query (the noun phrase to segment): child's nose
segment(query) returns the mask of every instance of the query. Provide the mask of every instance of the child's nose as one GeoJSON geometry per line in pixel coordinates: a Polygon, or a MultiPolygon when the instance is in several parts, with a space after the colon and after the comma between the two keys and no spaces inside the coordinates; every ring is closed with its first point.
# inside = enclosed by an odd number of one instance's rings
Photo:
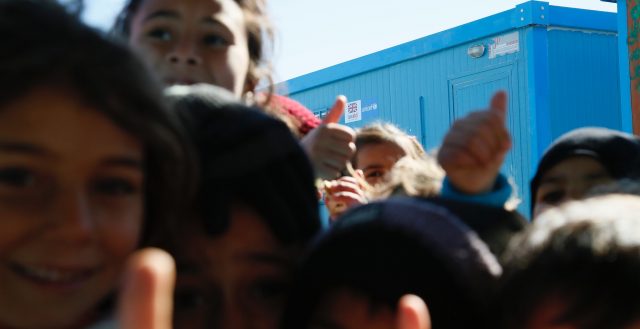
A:
{"type": "Polygon", "coordinates": [[[176,44],[176,45],[172,50],[167,56],[167,60],[172,64],[181,65],[193,66],[197,66],[202,64],[202,58],[197,49],[197,47],[189,42],[181,42],[176,44]]]}
{"type": "Polygon", "coordinates": [[[94,231],[95,225],[91,209],[89,196],[81,191],[77,191],[73,193],[62,193],[56,198],[55,203],[50,209],[51,227],[51,233],[62,241],[73,242],[89,241],[94,231]]]}

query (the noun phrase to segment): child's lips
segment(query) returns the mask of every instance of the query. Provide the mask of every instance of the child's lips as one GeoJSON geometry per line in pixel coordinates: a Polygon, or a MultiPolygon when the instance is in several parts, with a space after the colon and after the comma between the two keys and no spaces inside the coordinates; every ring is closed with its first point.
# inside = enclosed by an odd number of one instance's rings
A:
{"type": "Polygon", "coordinates": [[[192,79],[184,78],[168,78],[164,80],[167,85],[193,85],[198,83],[198,82],[192,79]]]}
{"type": "Polygon", "coordinates": [[[97,271],[97,267],[83,266],[79,266],[67,267],[51,265],[25,265],[11,262],[10,267],[13,272],[24,278],[37,283],[47,285],[53,285],[66,286],[78,284],[90,278],[97,271]]]}

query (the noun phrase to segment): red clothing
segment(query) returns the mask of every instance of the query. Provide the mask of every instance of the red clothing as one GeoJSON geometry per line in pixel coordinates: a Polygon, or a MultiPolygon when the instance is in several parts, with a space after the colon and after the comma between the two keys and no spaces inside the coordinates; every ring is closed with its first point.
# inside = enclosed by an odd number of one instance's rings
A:
{"type": "Polygon", "coordinates": [[[273,94],[269,105],[277,109],[293,120],[301,136],[303,136],[313,129],[317,127],[321,124],[321,120],[314,115],[310,110],[300,103],[288,97],[280,95],[273,94]]]}

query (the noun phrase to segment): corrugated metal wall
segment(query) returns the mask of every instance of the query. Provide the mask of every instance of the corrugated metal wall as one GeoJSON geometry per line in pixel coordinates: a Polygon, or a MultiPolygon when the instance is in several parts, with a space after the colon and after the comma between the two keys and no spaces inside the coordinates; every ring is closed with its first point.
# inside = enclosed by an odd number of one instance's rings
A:
{"type": "Polygon", "coordinates": [[[619,88],[617,35],[613,33],[607,33],[587,31],[553,29],[548,32],[549,48],[549,70],[551,131],[554,138],[574,128],[585,126],[600,126],[615,129],[621,129],[620,92],[619,88]]]}
{"type": "MultiPolygon", "coordinates": [[[[316,112],[329,108],[337,94],[344,94],[351,100],[367,100],[366,103],[377,102],[377,112],[350,126],[359,127],[376,120],[382,120],[394,123],[420,139],[427,149],[438,147],[454,119],[467,115],[471,111],[485,108],[493,92],[505,88],[510,94],[509,126],[514,135],[514,148],[510,153],[505,164],[504,170],[507,175],[514,178],[519,188],[518,195],[524,200],[528,200],[528,188],[530,155],[529,138],[534,135],[529,131],[528,110],[526,106],[526,66],[523,62],[524,56],[522,52],[500,56],[490,60],[487,53],[482,58],[474,59],[467,55],[467,47],[479,44],[490,45],[493,35],[484,39],[449,49],[367,73],[290,95],[316,112]]],[[[528,202],[521,207],[528,207],[528,202]]]]}
{"type": "Polygon", "coordinates": [[[519,208],[523,214],[529,214],[529,184],[539,152],[536,146],[546,147],[548,140],[538,140],[538,129],[550,129],[552,139],[575,127],[594,125],[621,129],[616,34],[610,33],[549,28],[545,37],[546,45],[537,45],[540,39],[533,40],[535,28],[538,32],[546,30],[530,26],[500,34],[518,33],[520,48],[518,52],[491,58],[487,54],[475,60],[467,54],[468,47],[479,44],[490,46],[495,35],[413,59],[290,95],[316,112],[331,107],[336,95],[343,94],[351,100],[361,100],[364,107],[375,103],[375,109],[363,114],[363,120],[349,125],[356,128],[377,120],[392,122],[420,139],[428,150],[437,147],[453,121],[475,110],[485,108],[494,92],[501,89],[508,90],[510,97],[508,119],[509,128],[513,136],[513,147],[506,160],[503,172],[514,180],[518,187],[517,193],[523,202],[519,208]],[[548,79],[540,87],[546,91],[537,95],[531,77],[534,70],[548,70],[548,79]],[[548,56],[548,68],[532,65],[535,56],[548,56]],[[535,115],[544,115],[529,107],[543,105],[549,110],[548,118],[541,119],[535,115]],[[537,49],[526,49],[532,45],[537,49]]]}

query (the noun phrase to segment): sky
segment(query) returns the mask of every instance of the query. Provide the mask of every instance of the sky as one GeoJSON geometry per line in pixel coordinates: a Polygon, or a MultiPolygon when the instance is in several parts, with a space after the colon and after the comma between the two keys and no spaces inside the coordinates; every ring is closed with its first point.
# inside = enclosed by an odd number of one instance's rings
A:
{"type": "MultiPolygon", "coordinates": [[[[274,60],[276,82],[283,81],[403,43],[429,35],[513,8],[526,0],[396,0],[390,1],[372,0],[268,0],[270,13],[277,31],[274,60]]],[[[108,28],[122,5],[123,0],[86,0],[87,8],[83,18],[91,24],[103,28],[108,28]]],[[[597,0],[550,0],[551,5],[615,12],[617,5],[597,0]]]]}

